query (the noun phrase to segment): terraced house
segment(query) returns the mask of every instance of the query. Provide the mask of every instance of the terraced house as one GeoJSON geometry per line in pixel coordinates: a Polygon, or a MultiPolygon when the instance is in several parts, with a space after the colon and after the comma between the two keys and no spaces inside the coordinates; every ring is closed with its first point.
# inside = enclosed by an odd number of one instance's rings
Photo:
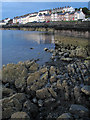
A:
{"type": "Polygon", "coordinates": [[[22,16],[16,17],[13,19],[13,23],[25,24],[29,22],[43,22],[58,21],[76,21],[81,19],[81,20],[85,19],[85,15],[82,11],[82,9],[79,10],[81,11],[74,11],[76,10],[72,7],[71,7],[67,6],[69,7],[64,7],[56,8],[52,10],[51,9],[47,10],[41,10],[38,12],[30,13],[22,16]]]}

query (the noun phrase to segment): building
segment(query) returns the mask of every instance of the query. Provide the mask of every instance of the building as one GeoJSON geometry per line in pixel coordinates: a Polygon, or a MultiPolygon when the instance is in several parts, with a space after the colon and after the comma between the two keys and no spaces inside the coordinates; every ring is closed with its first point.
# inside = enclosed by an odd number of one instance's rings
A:
{"type": "Polygon", "coordinates": [[[38,13],[38,15],[43,14],[41,15],[45,14],[49,14],[50,10],[40,10],[38,13]]]}
{"type": "Polygon", "coordinates": [[[3,20],[1,21],[0,22],[0,26],[5,25],[7,24],[4,22],[4,20],[3,20]]]}
{"type": "Polygon", "coordinates": [[[6,18],[5,17],[4,22],[7,24],[10,19],[11,18],[6,18]]]}
{"type": "Polygon", "coordinates": [[[76,10],[72,7],[68,7],[70,6],[63,8],[63,11],[66,12],[72,12],[76,10]]]}

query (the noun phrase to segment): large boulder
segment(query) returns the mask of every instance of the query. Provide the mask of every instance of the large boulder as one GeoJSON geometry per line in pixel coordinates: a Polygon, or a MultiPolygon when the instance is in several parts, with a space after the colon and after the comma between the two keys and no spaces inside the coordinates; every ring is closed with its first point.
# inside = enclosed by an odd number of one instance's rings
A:
{"type": "Polygon", "coordinates": [[[86,116],[88,115],[89,111],[86,107],[82,106],[83,105],[72,104],[69,110],[70,112],[77,115],[81,117],[86,116]]]}
{"type": "Polygon", "coordinates": [[[32,83],[36,82],[34,81],[40,79],[40,72],[36,71],[38,72],[31,73],[27,79],[27,86],[32,85],[32,83]]]}
{"type": "Polygon", "coordinates": [[[28,74],[27,70],[25,66],[19,63],[20,64],[7,64],[7,66],[3,67],[2,72],[2,82],[5,83],[9,83],[14,84],[15,80],[18,80],[20,77],[22,79],[24,76],[26,78],[28,74]]]}
{"type": "Polygon", "coordinates": [[[87,57],[87,50],[85,48],[81,47],[77,47],[76,50],[76,56],[81,57],[87,57]]]}
{"type": "Polygon", "coordinates": [[[13,113],[21,110],[22,108],[23,103],[26,99],[24,94],[22,93],[17,93],[15,94],[10,97],[5,98],[1,100],[0,101],[0,105],[2,102],[2,109],[3,107],[2,112],[2,117],[3,119],[7,119],[10,118],[11,114],[13,114],[13,113]]]}
{"type": "Polygon", "coordinates": [[[21,112],[16,112],[11,115],[11,120],[13,119],[17,119],[20,120],[18,119],[23,120],[30,120],[30,118],[28,114],[26,112],[20,111],[21,112]]]}
{"type": "Polygon", "coordinates": [[[34,62],[30,67],[29,70],[30,72],[34,72],[38,70],[39,66],[38,64],[34,62]]]}
{"type": "Polygon", "coordinates": [[[13,89],[7,88],[3,88],[2,91],[2,97],[8,97],[14,94],[16,92],[12,90],[13,89]]]}
{"type": "Polygon", "coordinates": [[[25,110],[28,112],[34,117],[37,115],[38,111],[38,107],[29,100],[25,101],[23,105],[25,110]]]}
{"type": "Polygon", "coordinates": [[[47,88],[42,88],[44,89],[37,90],[36,93],[37,98],[42,99],[48,98],[51,97],[51,94],[49,93],[47,88]]]}

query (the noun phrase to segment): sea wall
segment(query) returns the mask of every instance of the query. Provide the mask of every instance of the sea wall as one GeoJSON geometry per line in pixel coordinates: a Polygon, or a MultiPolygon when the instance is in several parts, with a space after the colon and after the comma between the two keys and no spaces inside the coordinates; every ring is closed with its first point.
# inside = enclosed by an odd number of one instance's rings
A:
{"type": "Polygon", "coordinates": [[[23,25],[11,25],[13,26],[9,25],[4,26],[3,25],[1,29],[8,30],[6,29],[11,30],[18,30],[33,31],[42,31],[55,32],[55,33],[57,32],[61,34],[62,35],[66,36],[81,37],[86,38],[90,38],[90,22],[51,22],[53,23],[49,22],[51,23],[31,23],[23,25]]]}

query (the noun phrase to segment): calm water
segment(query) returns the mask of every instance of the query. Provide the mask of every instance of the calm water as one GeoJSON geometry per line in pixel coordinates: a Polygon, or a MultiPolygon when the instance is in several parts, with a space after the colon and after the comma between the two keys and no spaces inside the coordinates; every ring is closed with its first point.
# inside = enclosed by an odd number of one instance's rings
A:
{"type": "Polygon", "coordinates": [[[46,52],[45,53],[44,48],[54,49],[55,48],[54,41],[57,40],[58,40],[64,43],[64,44],[68,44],[77,45],[85,47],[88,46],[88,41],[87,39],[71,37],[61,36],[60,34],[56,33],[54,34],[42,32],[30,31],[11,30],[2,30],[2,64],[15,63],[19,62],[20,61],[30,60],[35,59],[41,59],[37,62],[41,65],[44,64],[44,63],[49,61],[51,56],[51,53],[46,52]],[[35,49],[30,49],[30,48],[34,48],[35,49]]]}
{"type": "Polygon", "coordinates": [[[39,63],[42,64],[46,62],[50,59],[51,55],[51,54],[44,51],[44,49],[45,47],[50,49],[53,48],[54,48],[54,35],[50,34],[48,34],[41,32],[26,31],[14,30],[3,30],[2,33],[2,64],[15,63],[20,62],[18,61],[22,61],[34,59],[40,59],[39,63]],[[30,48],[34,48],[35,49],[30,49],[30,48]]]}

